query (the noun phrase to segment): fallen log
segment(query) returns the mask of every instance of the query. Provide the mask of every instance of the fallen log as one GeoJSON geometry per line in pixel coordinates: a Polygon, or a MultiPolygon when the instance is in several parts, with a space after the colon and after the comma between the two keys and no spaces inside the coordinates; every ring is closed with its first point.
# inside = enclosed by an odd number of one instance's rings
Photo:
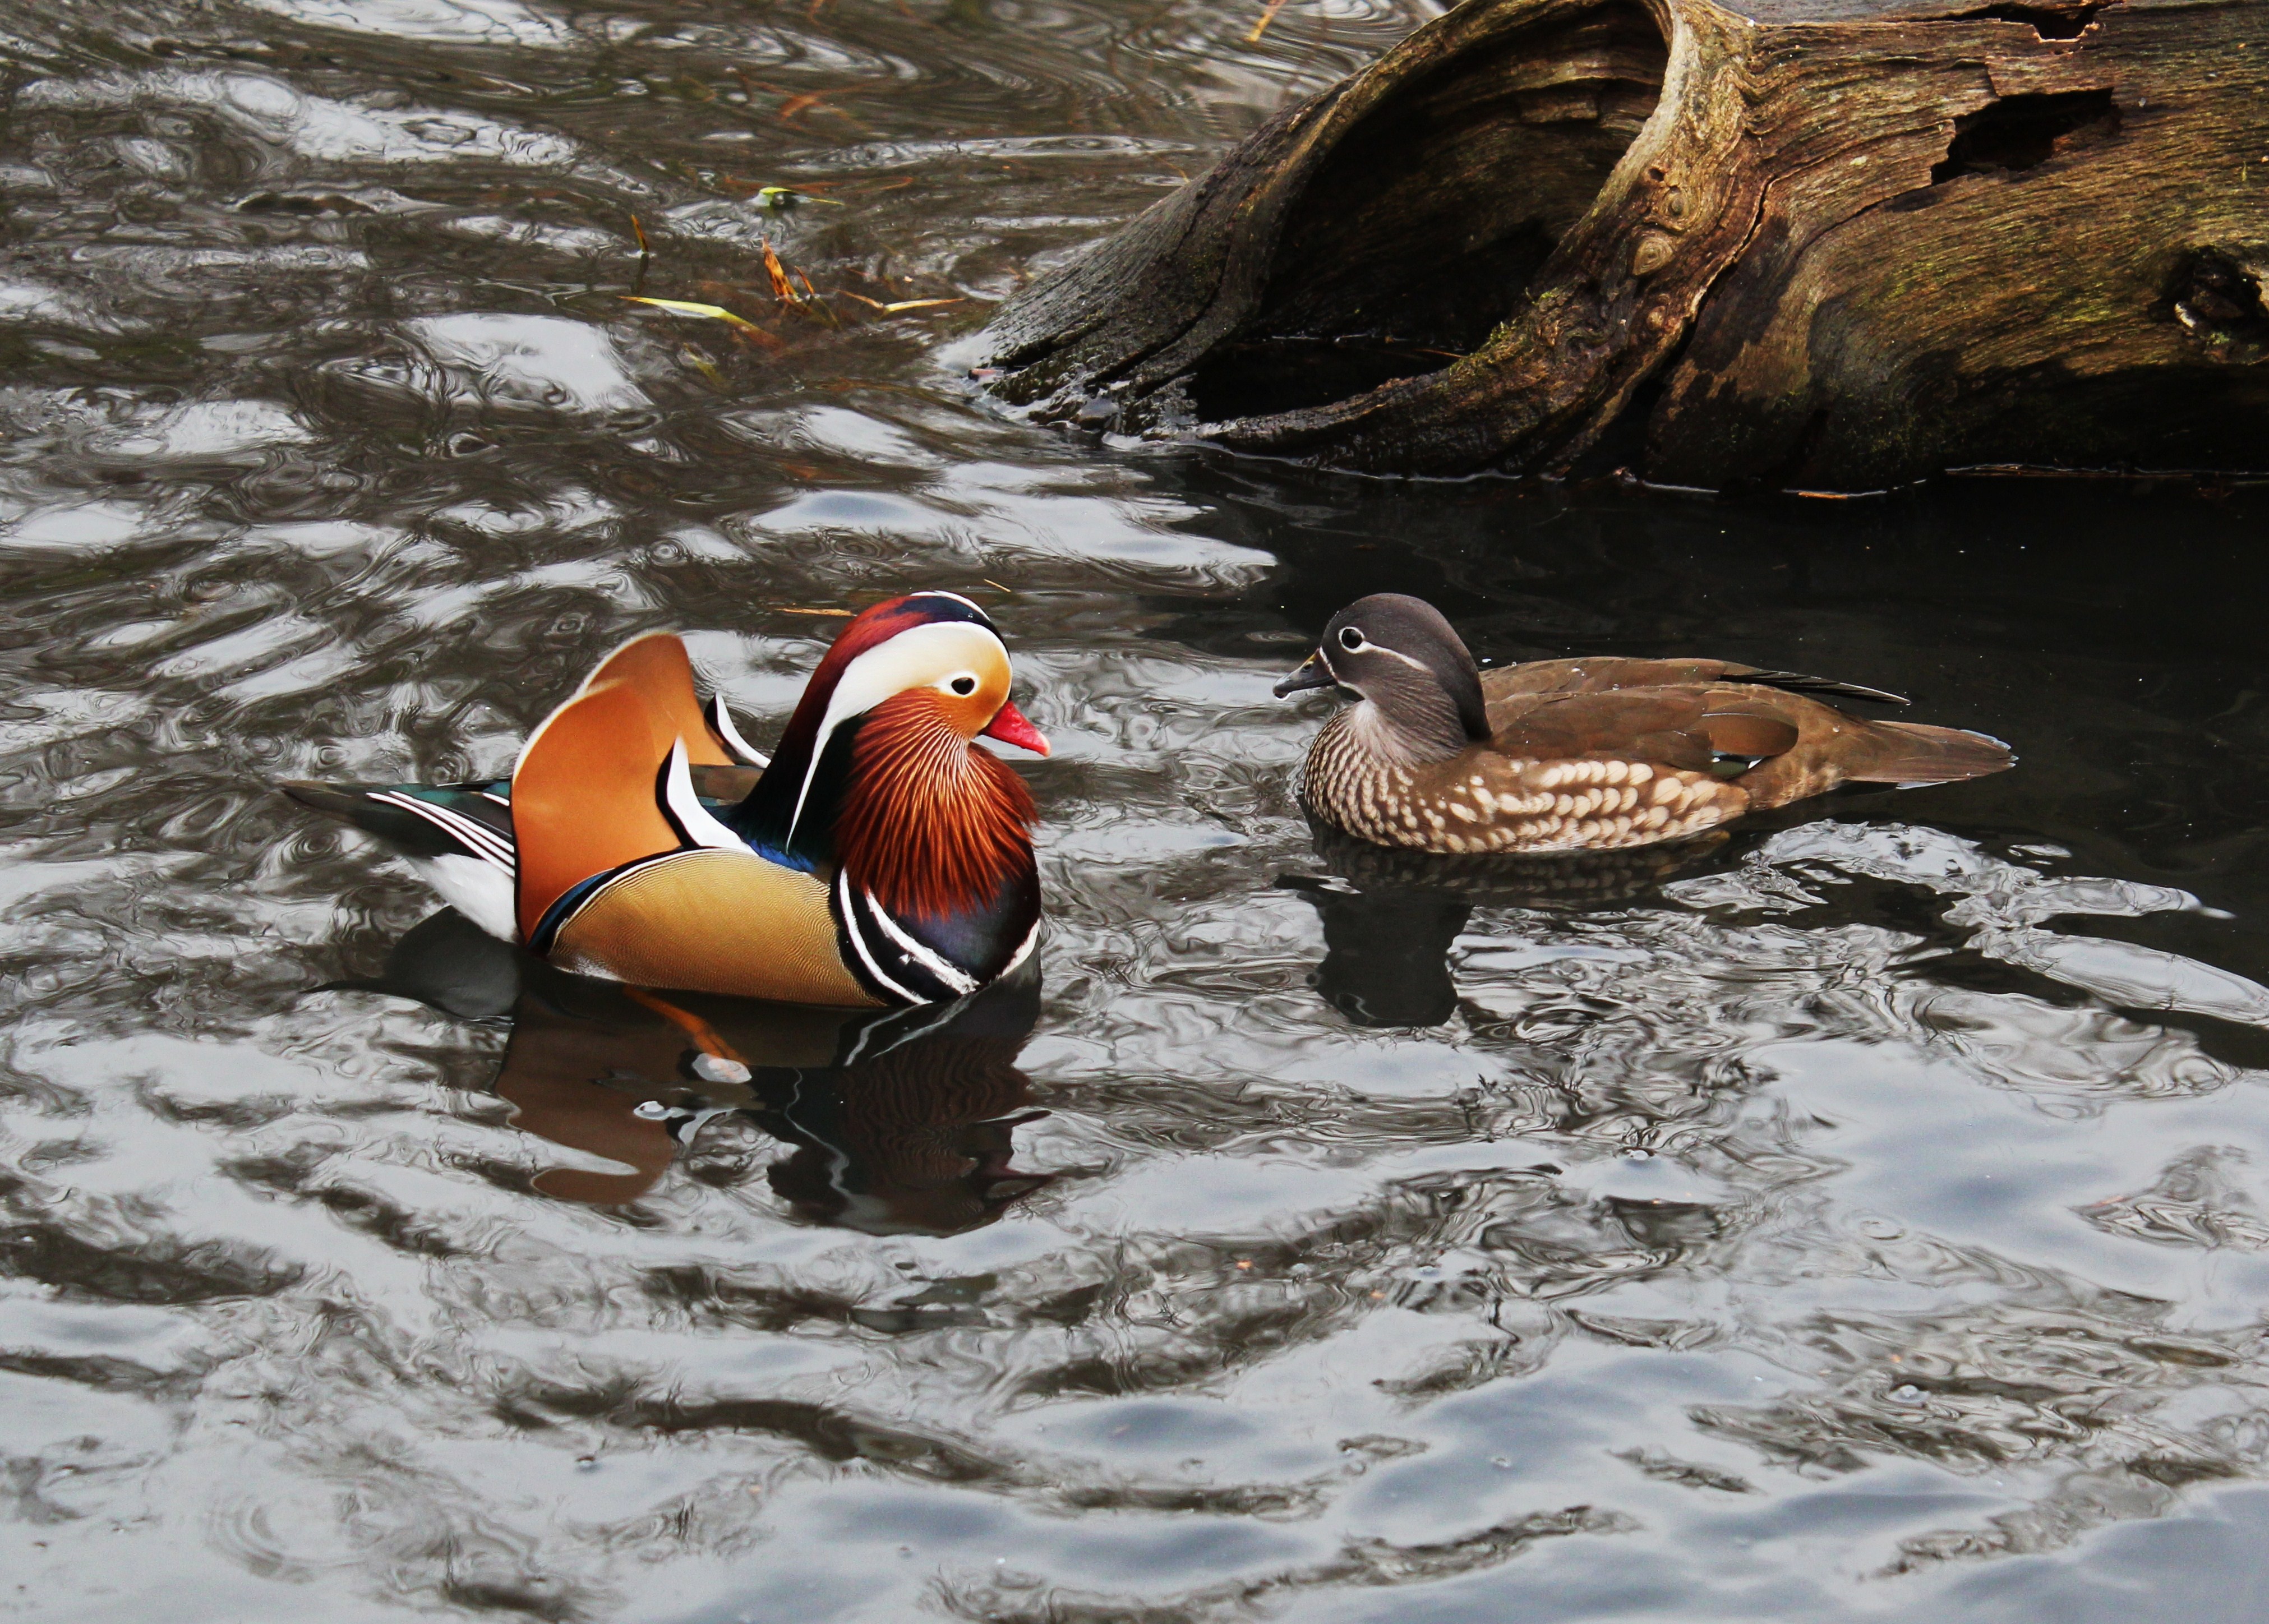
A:
{"type": "Polygon", "coordinates": [[[1364,70],[1276,116],[1204,174],[1012,300],[990,328],[989,388],[1039,419],[1384,474],[1582,474],[1625,468],[1659,484],[1869,489],[1964,465],[2264,469],[2269,454],[2269,0],[2021,0],[1952,13],[1919,0],[1465,0],[1364,70]]]}

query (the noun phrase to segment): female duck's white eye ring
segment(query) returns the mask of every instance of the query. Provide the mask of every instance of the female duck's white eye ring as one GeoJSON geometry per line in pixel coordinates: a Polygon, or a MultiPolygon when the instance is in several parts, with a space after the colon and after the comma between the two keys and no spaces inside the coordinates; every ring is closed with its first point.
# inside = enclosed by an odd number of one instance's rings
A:
{"type": "Polygon", "coordinates": [[[1342,647],[1349,651],[1354,651],[1362,647],[1364,641],[1364,635],[1359,629],[1350,626],[1342,629],[1339,635],[1339,640],[1342,647]]]}
{"type": "Polygon", "coordinates": [[[954,675],[942,685],[956,696],[967,697],[974,693],[979,686],[979,679],[972,674],[965,673],[954,675]]]}

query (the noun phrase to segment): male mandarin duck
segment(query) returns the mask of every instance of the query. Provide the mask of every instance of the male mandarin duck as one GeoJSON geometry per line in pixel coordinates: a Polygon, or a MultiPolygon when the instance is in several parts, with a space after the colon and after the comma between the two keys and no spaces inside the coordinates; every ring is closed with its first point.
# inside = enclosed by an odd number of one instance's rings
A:
{"type": "Polygon", "coordinates": [[[285,785],[296,800],[387,839],[455,906],[490,933],[573,971],[639,985],[838,1007],[910,1005],[957,999],[1009,973],[1028,956],[1038,928],[1039,893],[1030,831],[1037,809],[1020,777],[973,742],[987,735],[1046,756],[1049,744],[1009,700],[1010,661],[995,626],[962,596],[931,590],[876,604],[851,619],[815,671],[769,763],[743,742],[721,698],[702,709],[684,645],[673,632],[643,635],[614,652],[531,735],[509,780],[442,786],[285,785]]]}
{"type": "Polygon", "coordinates": [[[1312,814],[1376,844],[1445,853],[1544,853],[1637,846],[1680,838],[1852,782],[1923,784],[1979,778],[2014,764],[2009,747],[1980,733],[1857,718],[1829,700],[1906,704],[1904,698],[1869,688],[1710,660],[1617,658],[1543,661],[1482,674],[1449,623],[1429,603],[1401,594],[1362,598],[1332,620],[1319,649],[1275,689],[1277,696],[1338,686],[1359,701],[1328,720],[1307,756],[1300,794],[1312,814]]]}

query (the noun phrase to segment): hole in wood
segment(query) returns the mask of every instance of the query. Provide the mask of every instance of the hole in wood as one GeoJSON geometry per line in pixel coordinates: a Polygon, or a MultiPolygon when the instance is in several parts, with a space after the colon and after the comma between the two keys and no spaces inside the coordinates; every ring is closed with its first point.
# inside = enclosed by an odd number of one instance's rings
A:
{"type": "Polygon", "coordinates": [[[1978,112],[1957,119],[1946,159],[1932,170],[1932,184],[1938,185],[1968,173],[2016,173],[2036,166],[2069,146],[2093,137],[2116,135],[2120,125],[2110,88],[2057,93],[2017,95],[1996,100],[1978,112]]]}
{"type": "Polygon", "coordinates": [[[2261,268],[2245,264],[2224,252],[2206,248],[2191,255],[2178,275],[2173,292],[2173,312],[2184,328],[2214,343],[2269,344],[2269,306],[2265,306],[2261,268]]]}
{"type": "Polygon", "coordinates": [[[2089,4],[2061,5],[2009,4],[1958,14],[1962,19],[1997,19],[2030,24],[2041,40],[2080,38],[2098,14],[2116,0],[2095,0],[2089,4]]]}
{"type": "Polygon", "coordinates": [[[1668,55],[1662,35],[1642,7],[1619,0],[1568,20],[1461,51],[1401,85],[1341,137],[1294,202],[1275,249],[1262,303],[1237,344],[1217,352],[1191,380],[1192,402],[1206,420],[1312,408],[1364,392],[1393,379],[1435,371],[1479,345],[1515,308],[1522,292],[1564,233],[1583,216],[1656,105],[1668,55]]]}

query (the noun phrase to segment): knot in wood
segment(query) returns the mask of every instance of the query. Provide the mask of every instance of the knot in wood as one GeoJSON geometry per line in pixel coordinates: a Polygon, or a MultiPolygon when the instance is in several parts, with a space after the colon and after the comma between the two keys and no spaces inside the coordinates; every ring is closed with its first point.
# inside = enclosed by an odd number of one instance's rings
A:
{"type": "Polygon", "coordinates": [[[1646,232],[1640,236],[1634,248],[1631,267],[1633,276],[1645,278],[1661,269],[1673,257],[1678,241],[1673,235],[1659,232],[1646,232]]]}

